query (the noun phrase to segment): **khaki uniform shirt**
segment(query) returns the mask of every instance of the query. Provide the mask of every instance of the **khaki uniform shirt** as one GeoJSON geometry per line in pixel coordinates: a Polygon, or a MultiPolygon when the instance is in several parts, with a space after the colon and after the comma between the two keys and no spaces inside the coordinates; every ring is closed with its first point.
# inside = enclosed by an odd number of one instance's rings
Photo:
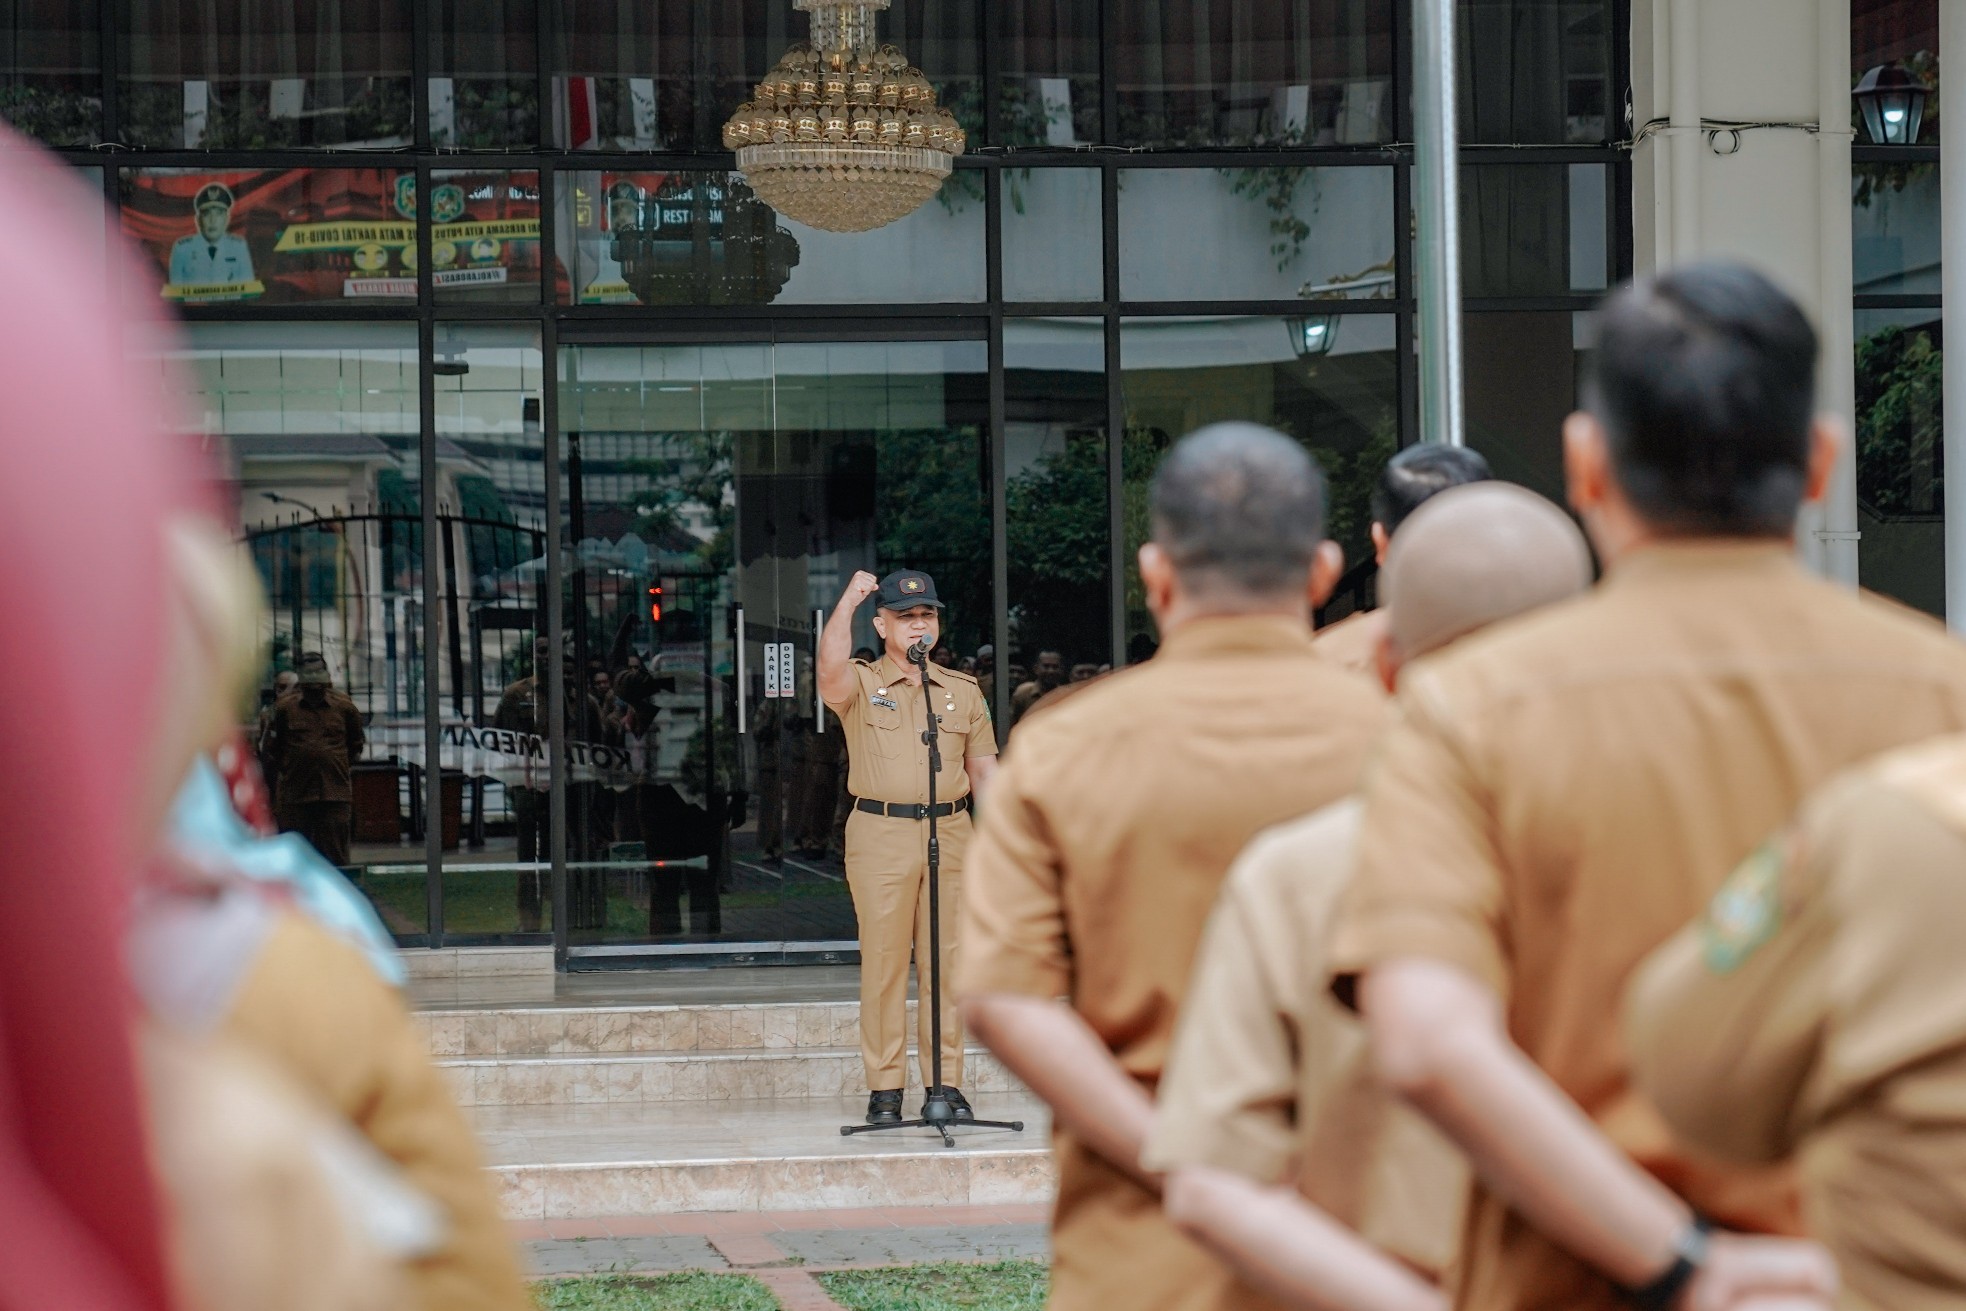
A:
{"type": "MultiPolygon", "coordinates": [[[[1513,1039],[1631,1155],[1721,1224],[1790,1231],[1800,1224],[1793,1175],[1707,1165],[1678,1149],[1656,1112],[1631,1093],[1616,1017],[1626,979],[1641,958],[1698,913],[1725,875],[1828,776],[1877,752],[1966,724],[1966,649],[1925,618],[1811,577],[1783,544],[1703,542],[1654,545],[1621,562],[1595,592],[1466,638],[1404,672],[1396,716],[1368,780],[1359,865],[1340,914],[1331,962],[1340,979],[1395,957],[1426,956],[1459,966],[1498,992],[1513,1039]]],[[[1463,1242],[1459,1305],[1502,1311],[1620,1307],[1612,1287],[1477,1188],[1463,1242]]]]}
{"type": "Polygon", "coordinates": [[[1383,608],[1355,613],[1316,632],[1314,646],[1319,655],[1355,672],[1377,677],[1377,657],[1380,640],[1388,628],[1390,612],[1383,608]]]}
{"type": "Polygon", "coordinates": [[[1361,1022],[1329,995],[1325,943],[1333,912],[1353,870],[1362,804],[1352,798],[1260,834],[1233,864],[1205,931],[1158,1096],[1156,1125],[1143,1158],[1150,1169],[1168,1171],[1183,1165],[1211,1165],[1272,1183],[1293,1179],[1307,1198],[1376,1245],[1439,1279],[1448,1270],[1458,1238],[1469,1178],[1463,1156],[1428,1122],[1382,1088],[1371,1063],[1361,1022]]]}
{"type": "Polygon", "coordinates": [[[1874,1311],[1920,1311],[1966,1305],[1966,963],[1959,928],[1966,920],[1966,738],[1953,736],[1896,752],[1823,790],[1791,829],[1756,851],[1729,877],[1701,920],[1653,955],[1634,980],[1627,1011],[1634,1079],[1687,1141],[1718,1154],[1761,1160],[1797,1157],[1809,1230],[1832,1249],[1843,1274],[1839,1306],[1874,1311]]]}
{"type": "Polygon", "coordinates": [[[410,1264],[414,1311],[526,1311],[531,1305],[496,1197],[494,1177],[484,1169],[476,1135],[431,1059],[400,996],[379,978],[358,950],[303,917],[288,915],[275,928],[242,983],[223,1031],[263,1055],[351,1124],[402,1169],[407,1181],[442,1208],[448,1226],[440,1248],[410,1264]]]}
{"type": "MultiPolygon", "coordinates": [[[[1283,617],[1201,619],[1174,631],[1153,660],[1105,679],[1019,727],[1015,748],[996,778],[967,862],[959,991],[1067,998],[1129,1073],[1151,1091],[1158,1082],[1205,919],[1230,863],[1256,831],[1338,800],[1354,790],[1369,744],[1383,723],[1384,701],[1376,686],[1314,657],[1307,626],[1283,617]]],[[[1166,1221],[1156,1197],[1061,1131],[1053,1136],[1060,1171],[1050,1306],[1060,1311],[1234,1308],[1268,1305],[1166,1221]]]]}
{"type": "MultiPolygon", "coordinates": [[[[924,803],[928,800],[926,728],[929,703],[922,687],[904,681],[902,664],[884,655],[876,662],[850,661],[859,686],[850,701],[836,708],[845,736],[849,769],[848,789],[854,797],[890,803],[924,803]]],[[[967,757],[995,756],[998,749],[989,710],[974,677],[930,663],[925,680],[939,719],[941,765],[935,786],[938,805],[969,795],[971,785],[963,764],[967,757]]]]}
{"type": "Polygon", "coordinates": [[[361,714],[353,700],[331,689],[321,705],[309,705],[299,692],[290,693],[275,705],[265,738],[264,754],[276,771],[278,802],[283,805],[313,801],[352,802],[351,765],[359,757],[366,742],[361,714]]]}

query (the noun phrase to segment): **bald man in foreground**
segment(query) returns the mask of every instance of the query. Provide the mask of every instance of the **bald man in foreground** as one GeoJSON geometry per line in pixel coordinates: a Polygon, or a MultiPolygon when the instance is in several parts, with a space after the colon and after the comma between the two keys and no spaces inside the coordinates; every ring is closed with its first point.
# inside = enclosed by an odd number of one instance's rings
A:
{"type": "MultiPolygon", "coordinates": [[[[1156,1122],[1142,1162],[1167,1173],[1166,1206],[1173,1221],[1253,1284],[1293,1306],[1325,1311],[1438,1311],[1446,1302],[1436,1284],[1453,1259],[1469,1175],[1460,1155],[1431,1125],[1379,1087],[1366,1052],[1363,1026],[1328,995],[1323,936],[1352,866],[1362,806],[1351,798],[1259,835],[1234,864],[1209,921],[1158,1096],[1156,1122]]],[[[1412,514],[1389,545],[1381,585],[1387,616],[1376,653],[1379,674],[1390,691],[1402,665],[1487,625],[1581,593],[1592,578],[1589,551],[1579,530],[1557,506],[1517,486],[1489,481],[1438,492],[1412,514]]]]}

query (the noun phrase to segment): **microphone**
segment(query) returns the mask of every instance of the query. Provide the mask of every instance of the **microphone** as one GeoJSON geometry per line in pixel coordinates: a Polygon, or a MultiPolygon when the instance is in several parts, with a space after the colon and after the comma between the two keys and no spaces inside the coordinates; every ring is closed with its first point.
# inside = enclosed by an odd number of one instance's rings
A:
{"type": "Polygon", "coordinates": [[[933,639],[931,635],[925,634],[908,649],[908,660],[925,669],[927,662],[928,656],[933,647],[933,639]]]}

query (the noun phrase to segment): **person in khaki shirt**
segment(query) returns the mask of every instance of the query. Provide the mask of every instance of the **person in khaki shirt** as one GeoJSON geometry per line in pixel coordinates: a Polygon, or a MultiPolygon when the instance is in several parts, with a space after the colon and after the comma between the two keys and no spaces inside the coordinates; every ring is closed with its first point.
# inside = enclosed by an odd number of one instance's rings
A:
{"type": "Polygon", "coordinates": [[[934,1089],[932,1024],[937,1011],[927,1003],[931,930],[927,863],[928,715],[937,715],[940,761],[936,785],[942,990],[940,1013],[943,1094],[960,1122],[976,1118],[961,1090],[964,1038],[951,982],[958,956],[957,916],[971,831],[971,809],[996,765],[997,744],[987,705],[974,678],[929,661],[925,672],[910,660],[911,648],[932,649],[939,637],[941,604],[930,576],[904,569],[878,581],[865,571],[854,574],[822,633],[818,665],[820,694],[839,717],[847,748],[849,791],[854,801],[846,826],[845,866],[858,923],[861,964],[860,1017],[863,1062],[870,1091],[868,1124],[900,1123],[906,1071],[906,1006],[911,948],[919,980],[918,1055],[925,1089],[934,1089]],[[854,614],[869,597],[878,599],[874,625],[885,652],[875,660],[852,659],[854,614]]]}
{"type": "Polygon", "coordinates": [[[1955,735],[1896,751],[1841,777],[1817,793],[1794,822],[1748,857],[1720,888],[1703,916],[1641,965],[1626,1000],[1633,1079],[1686,1142],[1725,1160],[1797,1161],[1808,1228],[1830,1248],[1843,1274],[1842,1307],[1863,1311],[1934,1311],[1966,1304],[1966,975],[1958,935],[1966,906],[1966,736],[1955,735]]]}
{"type": "Polygon", "coordinates": [[[1738,265],[1695,265],[1618,292],[1606,304],[1579,411],[1565,422],[1568,490],[1607,571],[1594,593],[1465,641],[1409,675],[1367,785],[1359,859],[1330,948],[1335,985],[1361,1003],[1380,1075],[1458,1141],[1481,1175],[1464,1232],[1457,1306],[1532,1311],[1709,1304],[1726,1289],[1762,1287],[1820,1298],[1834,1281],[1827,1258],[1812,1245],[1709,1233],[1696,1214],[1731,1228],[1794,1234],[1801,1220],[1793,1174],[1717,1163],[1686,1150],[1633,1089],[1615,1017],[1627,977],[1644,956],[1699,911],[1720,881],[1813,787],[1854,762],[1937,731],[1966,727],[1966,650],[1929,621],[1807,574],[1794,557],[1793,530],[1801,501],[1820,497],[1835,461],[1835,430],[1811,419],[1817,339],[1798,307],[1761,275],[1738,265]]]}
{"type": "MultiPolygon", "coordinates": [[[[1362,1027],[1328,992],[1323,941],[1355,857],[1361,805],[1348,799],[1260,834],[1238,858],[1211,913],[1161,1086],[1144,1164],[1167,1173],[1167,1210],[1176,1223],[1256,1284],[1297,1307],[1395,1310],[1439,1307],[1438,1284],[1452,1261],[1468,1182],[1466,1163],[1429,1123],[1388,1096],[1371,1070],[1362,1027]]],[[[1574,595],[1591,585],[1592,558],[1580,531],[1558,507],[1519,486],[1491,482],[1445,490],[1408,518],[1386,555],[1380,589],[1387,621],[1375,664],[1390,691],[1405,664],[1495,622],[1574,595]]]]}
{"type": "Polygon", "coordinates": [[[1323,539],[1323,485],[1314,461],[1292,440],[1250,424],[1220,424],[1190,435],[1166,455],[1152,489],[1152,539],[1139,553],[1144,590],[1164,640],[1155,659],[1100,680],[1022,724],[986,807],[968,869],[958,984],[973,1030],[1054,1110],[1058,1180],[1050,1305],[1063,1311],[1225,1311],[1268,1303],[1169,1223],[1138,1154],[1203,923],[1230,863],[1255,832],[1351,793],[1384,713],[1378,688],[1314,655],[1307,613],[1341,573],[1341,552],[1323,539]]]}
{"type": "MultiPolygon", "coordinates": [[[[1369,531],[1376,564],[1383,570],[1393,536],[1407,517],[1434,495],[1453,487],[1493,478],[1486,458],[1469,448],[1424,441],[1396,453],[1382,468],[1370,500],[1372,520],[1369,531]]],[[[1361,674],[1376,675],[1378,654],[1386,634],[1388,615],[1383,605],[1379,609],[1356,612],[1316,632],[1317,653],[1361,674]]]]}

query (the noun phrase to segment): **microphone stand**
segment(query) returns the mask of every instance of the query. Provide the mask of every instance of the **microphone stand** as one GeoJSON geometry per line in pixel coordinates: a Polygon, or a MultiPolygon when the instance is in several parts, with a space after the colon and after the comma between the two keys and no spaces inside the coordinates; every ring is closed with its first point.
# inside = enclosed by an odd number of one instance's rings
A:
{"type": "MultiPolygon", "coordinates": [[[[937,784],[940,770],[939,723],[928,688],[928,644],[926,640],[909,648],[908,659],[919,669],[927,725],[921,737],[928,749],[927,863],[930,937],[927,997],[918,996],[918,1005],[930,1006],[933,1084],[927,1092],[921,1118],[896,1123],[843,1125],[840,1130],[843,1137],[865,1132],[928,1127],[939,1132],[946,1148],[956,1146],[950,1127],[992,1128],[1023,1132],[1023,1121],[957,1120],[944,1091],[941,1013],[942,978],[939,883],[940,851],[936,812],[937,784]]],[[[917,955],[918,983],[922,973],[917,955]]]]}

